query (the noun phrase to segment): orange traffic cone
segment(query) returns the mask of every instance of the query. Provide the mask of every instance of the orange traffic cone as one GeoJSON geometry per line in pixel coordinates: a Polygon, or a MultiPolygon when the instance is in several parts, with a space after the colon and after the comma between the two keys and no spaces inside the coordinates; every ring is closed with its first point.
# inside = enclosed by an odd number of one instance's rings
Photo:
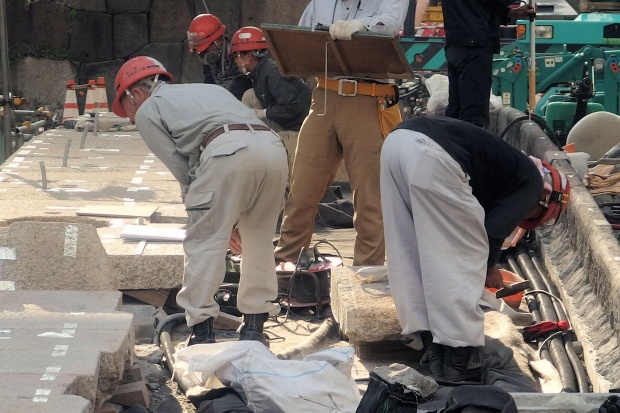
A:
{"type": "Polygon", "coordinates": [[[75,83],[72,79],[67,82],[66,92],[66,96],[64,105],[62,121],[79,116],[76,92],[74,88],[75,83]]]}
{"type": "Polygon", "coordinates": [[[89,80],[88,85],[85,104],[84,113],[94,113],[96,104],[96,93],[97,93],[95,84],[95,80],[89,80]]]}
{"type": "Polygon", "coordinates": [[[98,77],[96,84],[97,90],[97,95],[96,104],[98,107],[99,112],[109,112],[108,106],[106,90],[104,77],[98,77]]]}

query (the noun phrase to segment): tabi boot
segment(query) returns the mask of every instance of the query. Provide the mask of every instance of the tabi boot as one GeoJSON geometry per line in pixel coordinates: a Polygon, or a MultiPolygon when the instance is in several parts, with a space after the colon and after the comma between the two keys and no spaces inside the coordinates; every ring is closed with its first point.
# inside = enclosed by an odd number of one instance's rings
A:
{"type": "Polygon", "coordinates": [[[243,314],[243,321],[238,331],[239,331],[240,335],[239,340],[250,340],[259,341],[265,345],[268,346],[267,338],[263,331],[263,327],[266,320],[268,319],[269,315],[268,313],[263,313],[259,314],[243,314]]]}
{"type": "Polygon", "coordinates": [[[444,373],[443,369],[444,359],[444,353],[443,346],[433,342],[433,338],[431,332],[427,331],[422,331],[420,334],[426,351],[420,360],[420,364],[429,372],[434,379],[439,380],[443,380],[444,373]]]}
{"type": "Polygon", "coordinates": [[[195,344],[207,344],[216,342],[215,338],[214,325],[214,319],[210,317],[206,319],[206,320],[191,327],[190,328],[191,332],[189,338],[187,342],[187,347],[195,344]]]}
{"type": "Polygon", "coordinates": [[[483,374],[489,366],[490,360],[490,356],[484,353],[484,347],[456,347],[443,346],[444,352],[443,372],[445,381],[454,382],[469,381],[476,382],[480,382],[483,374]]]}

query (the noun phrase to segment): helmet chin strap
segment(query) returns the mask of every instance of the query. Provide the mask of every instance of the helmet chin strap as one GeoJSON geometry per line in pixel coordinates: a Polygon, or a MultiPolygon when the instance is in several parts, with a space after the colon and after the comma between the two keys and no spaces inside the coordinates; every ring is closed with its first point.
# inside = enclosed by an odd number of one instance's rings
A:
{"type": "Polygon", "coordinates": [[[159,74],[156,74],[153,80],[153,83],[149,90],[149,92],[147,96],[147,98],[150,97],[151,94],[153,90],[159,81],[159,74]]]}

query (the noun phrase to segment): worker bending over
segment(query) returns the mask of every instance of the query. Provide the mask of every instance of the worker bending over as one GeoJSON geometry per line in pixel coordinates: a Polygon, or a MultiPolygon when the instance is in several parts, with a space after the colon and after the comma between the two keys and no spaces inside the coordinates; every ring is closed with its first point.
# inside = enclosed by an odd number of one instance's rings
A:
{"type": "Polygon", "coordinates": [[[237,305],[244,318],[240,331],[240,340],[256,340],[264,342],[263,324],[270,314],[278,313],[279,308],[271,302],[277,298],[277,280],[275,272],[272,240],[283,201],[288,175],[285,149],[279,136],[254,116],[253,112],[222,87],[205,84],[171,85],[172,75],[154,58],[139,56],[129,60],[120,69],[115,80],[116,97],[113,103],[113,112],[120,116],[128,116],[137,126],[147,146],[167,167],[179,183],[189,220],[184,241],[185,264],[182,288],[177,296],[177,304],[185,309],[188,326],[192,329],[188,345],[216,342],[212,324],[220,309],[213,296],[223,283],[226,270],[225,259],[228,247],[236,254],[243,252],[237,305]]]}
{"type": "Polygon", "coordinates": [[[381,154],[381,186],[389,281],[403,335],[421,334],[427,350],[421,361],[435,378],[451,381],[479,380],[488,363],[488,357],[482,351],[484,344],[484,314],[478,303],[485,287],[502,288],[502,277],[497,266],[503,242],[517,226],[530,230],[541,224],[554,222],[567,204],[570,188],[565,176],[550,165],[528,156],[490,132],[460,120],[440,117],[419,117],[402,122],[385,140],[381,154]]]}

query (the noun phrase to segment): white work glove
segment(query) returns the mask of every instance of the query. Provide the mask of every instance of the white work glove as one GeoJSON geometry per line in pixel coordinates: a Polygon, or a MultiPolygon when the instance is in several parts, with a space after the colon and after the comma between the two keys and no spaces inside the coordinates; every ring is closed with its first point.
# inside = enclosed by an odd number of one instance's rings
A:
{"type": "Polygon", "coordinates": [[[329,30],[330,36],[334,39],[350,40],[353,33],[364,30],[365,26],[363,22],[359,20],[351,20],[347,21],[339,20],[334,23],[330,25],[329,30]]]}
{"type": "Polygon", "coordinates": [[[266,113],[267,109],[253,109],[256,117],[260,120],[266,120],[267,118],[266,113]]]}

